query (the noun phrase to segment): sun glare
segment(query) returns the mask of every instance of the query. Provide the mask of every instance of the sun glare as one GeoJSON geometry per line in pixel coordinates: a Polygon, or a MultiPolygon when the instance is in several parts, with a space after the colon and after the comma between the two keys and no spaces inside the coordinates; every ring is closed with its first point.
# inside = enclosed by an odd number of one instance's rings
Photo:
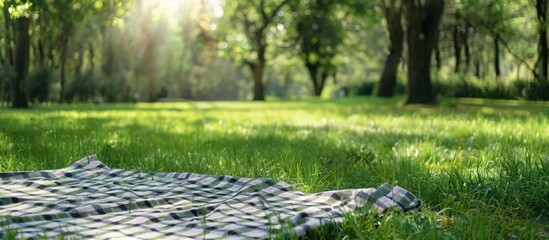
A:
{"type": "Polygon", "coordinates": [[[177,9],[179,6],[181,0],[165,0],[166,2],[166,7],[168,7],[170,9],[177,9]]]}
{"type": "Polygon", "coordinates": [[[214,15],[218,18],[222,17],[224,12],[221,6],[221,0],[209,0],[209,3],[212,9],[213,9],[214,15]]]}
{"type": "Polygon", "coordinates": [[[217,18],[222,17],[224,13],[221,4],[221,0],[158,0],[149,2],[150,6],[154,6],[158,8],[157,10],[164,14],[177,15],[181,8],[187,8],[189,7],[194,8],[198,8],[201,4],[205,4],[205,7],[211,9],[209,11],[217,18]],[[151,4],[154,2],[156,4],[151,4]]]}

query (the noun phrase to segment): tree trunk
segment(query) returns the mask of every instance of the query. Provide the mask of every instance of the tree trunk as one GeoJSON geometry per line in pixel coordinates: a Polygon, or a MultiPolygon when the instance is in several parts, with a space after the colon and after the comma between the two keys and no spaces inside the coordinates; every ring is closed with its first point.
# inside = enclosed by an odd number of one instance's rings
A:
{"type": "Polygon", "coordinates": [[[307,64],[307,69],[309,73],[311,81],[313,85],[312,94],[315,96],[317,96],[318,82],[318,66],[315,64],[307,64]]]}
{"type": "Polygon", "coordinates": [[[395,0],[391,0],[390,6],[384,6],[385,16],[387,23],[387,29],[389,33],[389,54],[387,57],[383,71],[380,79],[379,84],[374,93],[375,96],[382,97],[390,97],[394,96],[394,90],[396,86],[398,71],[398,66],[402,57],[404,32],[403,31],[401,21],[401,8],[397,9],[395,5],[395,0]]]}
{"type": "Polygon", "coordinates": [[[157,100],[156,91],[156,85],[154,69],[154,65],[152,49],[152,43],[148,43],[146,46],[144,57],[146,66],[145,65],[148,81],[148,101],[150,102],[154,102],[157,100]]]}
{"type": "MultiPolygon", "coordinates": [[[[190,68],[184,69],[180,66],[177,72],[178,77],[178,81],[179,97],[185,99],[192,99],[192,85],[190,82],[191,75],[192,69],[190,68]]],[[[192,66],[192,64],[189,65],[192,66]]]]}
{"type": "Polygon", "coordinates": [[[78,53],[76,57],[75,75],[75,76],[79,77],[82,76],[82,70],[84,63],[84,49],[83,49],[79,47],[80,51],[78,53]]]}
{"type": "MultiPolygon", "coordinates": [[[[39,68],[44,68],[46,64],[46,36],[48,32],[48,30],[45,21],[41,21],[39,20],[35,23],[38,25],[39,29],[37,33],[37,44],[38,58],[37,60],[39,68]]],[[[39,14],[41,19],[47,19],[47,15],[45,10],[39,10],[39,14]]]]}
{"type": "MultiPolygon", "coordinates": [[[[3,77],[0,77],[0,107],[2,107],[4,106],[5,98],[6,97],[5,94],[6,88],[5,90],[7,83],[6,85],[5,81],[9,81],[5,76],[1,76],[3,77]]],[[[0,58],[3,63],[5,60],[1,54],[0,57],[0,58]]]]}
{"type": "MultiPolygon", "coordinates": [[[[7,64],[11,68],[14,64],[13,49],[12,45],[13,41],[12,36],[13,22],[10,17],[9,8],[9,4],[5,3],[3,9],[2,9],[5,26],[4,41],[5,46],[0,50],[0,58],[2,61],[0,64],[7,64]]],[[[9,83],[15,79],[9,76],[5,75],[0,78],[5,78],[2,80],[0,80],[0,106],[4,106],[4,101],[9,101],[10,96],[9,92],[11,91],[9,83]]]]}
{"type": "Polygon", "coordinates": [[[541,81],[546,81],[548,76],[549,64],[549,57],[547,37],[547,0],[536,0],[536,9],[539,26],[538,52],[538,75],[541,81]]]}
{"type": "Polygon", "coordinates": [[[108,29],[104,27],[102,30],[103,39],[102,46],[102,58],[103,56],[101,70],[102,72],[107,78],[112,76],[113,72],[114,62],[114,54],[112,44],[110,40],[111,40],[111,34],[108,29]]]}
{"type": "Polygon", "coordinates": [[[265,63],[261,61],[257,63],[250,63],[249,65],[252,71],[254,82],[254,91],[253,100],[256,101],[265,101],[264,92],[263,79],[262,81],[265,64],[265,63]]]}
{"type": "Polygon", "coordinates": [[[470,24],[467,22],[466,21],[464,29],[465,28],[462,32],[462,42],[464,49],[465,64],[464,69],[465,71],[469,71],[470,67],[471,59],[470,49],[469,38],[469,34],[470,24]]]}
{"type": "Polygon", "coordinates": [[[317,87],[315,90],[315,96],[316,96],[320,97],[321,95],[327,79],[329,75],[324,71],[322,71],[320,75],[320,82],[318,82],[317,87]]]}
{"type": "Polygon", "coordinates": [[[441,54],[440,47],[440,40],[438,36],[435,45],[435,61],[436,70],[439,71],[441,70],[442,66],[441,54]]]}
{"type": "Polygon", "coordinates": [[[454,47],[455,63],[455,67],[454,72],[456,73],[460,72],[461,56],[461,52],[460,29],[460,20],[461,18],[459,13],[456,13],[456,17],[453,29],[453,43],[454,47]]]}
{"type": "Polygon", "coordinates": [[[4,82],[0,82],[0,107],[3,107],[4,106],[5,98],[6,97],[5,94],[5,86],[4,82]]]}
{"type": "Polygon", "coordinates": [[[5,41],[6,47],[5,52],[6,58],[11,66],[15,65],[14,64],[14,57],[12,45],[12,27],[12,23],[10,15],[9,10],[10,5],[6,3],[5,2],[3,10],[5,22],[5,41]]]}
{"type": "Polygon", "coordinates": [[[42,36],[40,36],[38,42],[38,63],[39,67],[44,67],[45,63],[45,45],[44,40],[42,36]]]}
{"type": "Polygon", "coordinates": [[[308,63],[307,62],[306,67],[309,73],[311,81],[313,84],[313,89],[312,94],[315,96],[321,96],[323,88],[325,84],[325,82],[328,76],[329,75],[322,71],[321,72],[320,65],[317,61],[317,63],[308,63]]]}
{"type": "Polygon", "coordinates": [[[494,68],[496,76],[496,78],[499,78],[501,74],[500,63],[500,55],[499,38],[499,34],[495,34],[494,39],[493,37],[494,45],[494,68]]]}
{"type": "Polygon", "coordinates": [[[249,62],[252,71],[254,83],[254,92],[253,101],[265,101],[264,90],[263,77],[264,69],[266,65],[266,60],[265,55],[267,47],[267,43],[265,39],[264,32],[265,28],[262,28],[250,34],[252,42],[252,44],[255,48],[257,52],[257,61],[249,62]]]}
{"type": "Polygon", "coordinates": [[[283,92],[284,98],[290,99],[290,92],[291,86],[293,82],[293,80],[290,72],[289,71],[285,71],[283,74],[283,92]]]}
{"type": "Polygon", "coordinates": [[[433,94],[430,75],[431,55],[438,37],[438,26],[442,16],[444,5],[443,0],[426,0],[422,1],[410,0],[404,0],[404,10],[408,25],[407,31],[408,55],[408,71],[407,76],[408,80],[407,95],[405,100],[405,104],[422,103],[435,103],[435,95],[433,94]]]}
{"type": "Polygon", "coordinates": [[[180,76],[182,76],[181,83],[180,87],[181,97],[187,99],[193,99],[193,86],[191,82],[193,67],[194,67],[196,63],[194,59],[196,58],[195,53],[191,51],[191,62],[189,63],[189,67],[183,70],[181,70],[185,72],[180,76]]]}
{"type": "Polygon", "coordinates": [[[318,64],[310,63],[305,63],[306,67],[309,73],[310,78],[313,85],[312,93],[315,97],[316,95],[316,94],[318,86],[317,87],[318,79],[318,64]]]}
{"type": "Polygon", "coordinates": [[[65,98],[66,68],[66,63],[68,51],[68,47],[70,28],[69,26],[64,26],[63,29],[61,38],[61,42],[60,63],[60,91],[59,102],[65,102],[65,98]]]}
{"type": "Polygon", "coordinates": [[[29,18],[21,17],[16,20],[16,46],[15,69],[15,76],[14,80],[12,84],[12,94],[13,102],[12,107],[17,108],[29,108],[28,97],[28,75],[30,55],[30,47],[29,24],[29,18]]]}
{"type": "Polygon", "coordinates": [[[480,59],[476,59],[474,64],[475,68],[475,76],[480,79],[482,77],[481,74],[481,63],[480,59]]]}
{"type": "Polygon", "coordinates": [[[94,73],[95,67],[95,50],[93,44],[90,43],[89,46],[89,65],[90,63],[89,71],[88,71],[91,77],[94,73]]]}

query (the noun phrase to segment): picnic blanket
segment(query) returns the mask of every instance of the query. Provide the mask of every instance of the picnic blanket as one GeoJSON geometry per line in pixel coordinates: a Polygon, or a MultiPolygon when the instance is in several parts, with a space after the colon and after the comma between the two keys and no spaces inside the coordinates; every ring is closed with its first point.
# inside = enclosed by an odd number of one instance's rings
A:
{"type": "Polygon", "coordinates": [[[156,238],[165,239],[266,239],[286,234],[302,237],[308,230],[329,222],[341,222],[347,214],[359,209],[370,209],[380,214],[392,207],[401,208],[404,212],[415,211],[420,207],[420,202],[411,193],[400,187],[392,187],[386,184],[376,188],[331,191],[309,194],[305,194],[285,183],[262,178],[245,178],[187,173],[149,173],[110,168],[98,160],[95,155],[81,159],[65,169],[30,172],[18,172],[0,173],[0,239],[9,235],[19,238],[57,237],[91,239],[111,239],[115,238],[146,239],[156,238]]]}

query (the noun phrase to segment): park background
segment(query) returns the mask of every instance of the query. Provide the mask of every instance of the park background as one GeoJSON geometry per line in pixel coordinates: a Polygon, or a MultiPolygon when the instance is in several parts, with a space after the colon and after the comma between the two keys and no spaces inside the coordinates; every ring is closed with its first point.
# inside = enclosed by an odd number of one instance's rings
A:
{"type": "Polygon", "coordinates": [[[549,103],[548,65],[547,22],[547,2],[543,0],[506,1],[502,0],[381,0],[377,1],[279,0],[110,0],[0,0],[0,172],[25,171],[62,168],[85,156],[96,153],[110,167],[152,172],[189,172],[250,177],[265,177],[288,182],[307,193],[338,189],[374,187],[386,182],[407,188],[422,200],[422,212],[409,215],[391,212],[381,218],[371,215],[350,215],[345,222],[311,231],[309,238],[514,239],[547,239],[549,235],[549,103]]]}
{"type": "Polygon", "coordinates": [[[371,95],[381,96],[406,95],[406,103],[434,103],[436,96],[505,99],[548,100],[547,67],[547,34],[545,1],[427,1],[427,6],[410,6],[406,13],[404,4],[397,0],[375,1],[238,1],[202,0],[123,1],[5,0],[0,2],[3,11],[0,29],[1,58],[0,79],[0,101],[4,106],[25,107],[30,103],[63,102],[119,102],[171,100],[225,100],[302,99],[311,96],[338,96],[371,95]]]}

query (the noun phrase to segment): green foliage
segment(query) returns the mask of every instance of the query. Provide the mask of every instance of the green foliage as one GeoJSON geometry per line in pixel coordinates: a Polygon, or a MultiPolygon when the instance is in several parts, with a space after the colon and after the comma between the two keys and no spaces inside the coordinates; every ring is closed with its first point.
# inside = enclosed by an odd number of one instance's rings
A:
{"type": "Polygon", "coordinates": [[[526,83],[526,85],[521,92],[523,97],[526,99],[531,100],[536,100],[549,101],[549,82],[547,81],[536,81],[532,82],[526,83]]]}
{"type": "Polygon", "coordinates": [[[293,21],[295,25],[293,26],[294,30],[290,31],[290,38],[297,43],[299,55],[305,66],[308,70],[316,92],[319,96],[323,88],[326,77],[337,73],[335,62],[335,57],[339,52],[339,48],[342,44],[345,37],[345,32],[342,23],[344,14],[342,14],[337,1],[314,0],[305,2],[298,1],[291,4],[292,12],[295,15],[293,21]]]}
{"type": "Polygon", "coordinates": [[[323,67],[325,72],[334,72],[333,59],[338,52],[338,47],[342,44],[345,33],[342,24],[342,19],[338,18],[337,2],[322,0],[313,0],[305,3],[300,2],[292,6],[292,9],[297,16],[295,18],[295,34],[296,42],[299,42],[299,51],[302,59],[305,64],[310,64],[314,65],[318,64],[323,67]]]}
{"type": "Polygon", "coordinates": [[[523,2],[515,2],[496,0],[479,1],[469,0],[464,0],[462,1],[450,1],[450,8],[452,8],[450,14],[454,14],[458,13],[469,22],[474,25],[476,29],[490,34],[495,33],[506,35],[513,34],[514,26],[510,20],[520,16],[521,12],[520,11],[525,11],[520,7],[526,7],[523,2]],[[509,11],[510,9],[519,10],[519,11],[509,11]]]}
{"type": "Polygon", "coordinates": [[[42,103],[48,101],[51,93],[52,84],[54,80],[54,74],[52,69],[47,67],[43,67],[36,70],[30,74],[29,79],[30,88],[29,91],[29,96],[30,100],[34,102],[38,102],[42,103]]]}
{"type": "Polygon", "coordinates": [[[433,86],[435,93],[445,97],[468,98],[501,99],[518,100],[518,99],[533,100],[548,100],[549,85],[546,82],[526,80],[516,80],[504,83],[497,80],[483,80],[472,77],[468,77],[463,75],[459,75],[442,80],[434,81],[433,86]]]}
{"type": "Polygon", "coordinates": [[[30,17],[33,6],[34,1],[30,0],[6,0],[3,4],[4,7],[4,4],[8,6],[8,10],[11,18],[14,19],[22,17],[30,17]]]}
{"type": "Polygon", "coordinates": [[[16,240],[19,233],[19,229],[17,229],[11,225],[9,219],[3,217],[1,218],[0,219],[0,229],[2,229],[2,231],[0,231],[0,237],[1,239],[10,240],[16,240]]]}
{"type": "Polygon", "coordinates": [[[549,221],[548,206],[549,158],[546,151],[549,147],[549,131],[539,131],[549,125],[548,104],[517,101],[494,101],[470,99],[450,100],[441,107],[425,106],[398,107],[397,99],[351,98],[332,101],[313,100],[258,103],[232,102],[199,102],[146,104],[60,105],[21,111],[0,108],[0,171],[19,171],[62,168],[85,155],[99,153],[99,159],[111,167],[156,172],[190,172],[251,177],[266,177],[288,182],[307,192],[315,192],[336,189],[374,187],[387,182],[407,188],[422,200],[422,213],[405,216],[397,212],[390,212],[382,217],[373,215],[349,215],[345,222],[310,232],[309,238],[347,239],[368,238],[384,239],[405,238],[497,239],[506,238],[533,239],[546,237],[549,221]]]}
{"type": "MultiPolygon", "coordinates": [[[[373,94],[374,90],[379,83],[377,82],[364,82],[346,87],[349,96],[369,96],[373,94]]],[[[405,94],[406,88],[406,87],[403,83],[399,82],[398,81],[394,91],[395,95],[401,95],[405,94]]]]}
{"type": "Polygon", "coordinates": [[[132,73],[128,72],[120,72],[104,79],[103,84],[99,86],[99,90],[102,94],[103,100],[107,102],[128,102],[132,101],[134,94],[138,92],[134,85],[131,84],[131,82],[135,77],[132,73]]]}
{"type": "MultiPolygon", "coordinates": [[[[65,96],[65,101],[70,102],[87,102],[91,100],[95,96],[98,91],[98,87],[95,82],[91,75],[82,75],[76,77],[70,84],[67,89],[65,96]]],[[[119,88],[114,88],[117,89],[119,88]]]]}
{"type": "Polygon", "coordinates": [[[470,98],[502,99],[518,99],[520,95],[515,94],[522,91],[513,91],[509,90],[514,86],[504,86],[503,84],[499,84],[495,81],[479,81],[475,79],[455,79],[452,81],[435,81],[433,84],[434,92],[440,95],[447,97],[470,98]]]}
{"type": "Polygon", "coordinates": [[[1,97],[4,97],[4,99],[0,99],[0,105],[3,105],[3,101],[7,100],[7,96],[9,96],[10,88],[11,90],[10,83],[10,82],[14,76],[14,71],[10,64],[7,61],[7,60],[0,56],[0,94],[5,94],[1,97]]]}
{"type": "MultiPolygon", "coordinates": [[[[115,96],[115,92],[146,95],[148,88],[145,68],[142,63],[144,59],[143,26],[148,26],[154,45],[152,64],[155,68],[156,94],[164,87],[168,98],[213,99],[222,94],[228,85],[230,99],[247,99],[252,86],[246,81],[254,75],[240,69],[238,65],[255,63],[265,57],[266,93],[274,96],[299,98],[311,94],[306,89],[312,87],[305,67],[294,59],[320,65],[319,75],[337,73],[333,85],[335,89],[347,87],[351,92],[368,93],[371,81],[379,79],[387,49],[386,28],[380,1],[268,0],[201,1],[197,0],[174,1],[156,0],[114,0],[110,1],[88,0],[5,0],[0,2],[3,12],[0,17],[0,41],[2,68],[0,72],[1,89],[6,89],[9,82],[10,56],[15,44],[13,19],[22,16],[31,17],[31,71],[45,67],[55,74],[54,78],[36,79],[37,88],[28,90],[37,92],[38,86],[50,86],[49,100],[59,99],[62,55],[66,55],[65,74],[66,99],[82,101],[96,95],[115,101],[129,98],[115,96]],[[132,79],[120,78],[131,74],[132,79]],[[144,12],[151,12],[146,18],[144,12]]],[[[439,95],[458,96],[547,100],[546,82],[510,81],[514,78],[528,79],[537,64],[537,39],[540,27],[547,27],[537,21],[534,1],[470,0],[448,0],[439,38],[440,74],[448,76],[453,82],[439,83],[439,95]],[[453,30],[458,26],[462,47],[461,74],[470,75],[475,73],[480,80],[468,79],[465,84],[453,72],[456,63],[453,30]],[[500,38],[501,82],[486,84],[494,78],[494,36],[500,38]],[[465,43],[468,47],[469,58],[465,59],[465,43]]],[[[33,98],[44,100],[47,90],[41,96],[33,98]]],[[[3,98],[7,99],[8,93],[4,91],[3,98]]]]}
{"type": "Polygon", "coordinates": [[[284,18],[287,14],[283,8],[290,0],[273,0],[269,1],[263,0],[241,0],[239,1],[228,1],[224,2],[224,13],[223,18],[219,21],[221,25],[221,35],[219,46],[220,51],[223,56],[239,63],[257,63],[260,59],[265,57],[266,48],[285,29],[276,26],[283,23],[284,18]]]}

